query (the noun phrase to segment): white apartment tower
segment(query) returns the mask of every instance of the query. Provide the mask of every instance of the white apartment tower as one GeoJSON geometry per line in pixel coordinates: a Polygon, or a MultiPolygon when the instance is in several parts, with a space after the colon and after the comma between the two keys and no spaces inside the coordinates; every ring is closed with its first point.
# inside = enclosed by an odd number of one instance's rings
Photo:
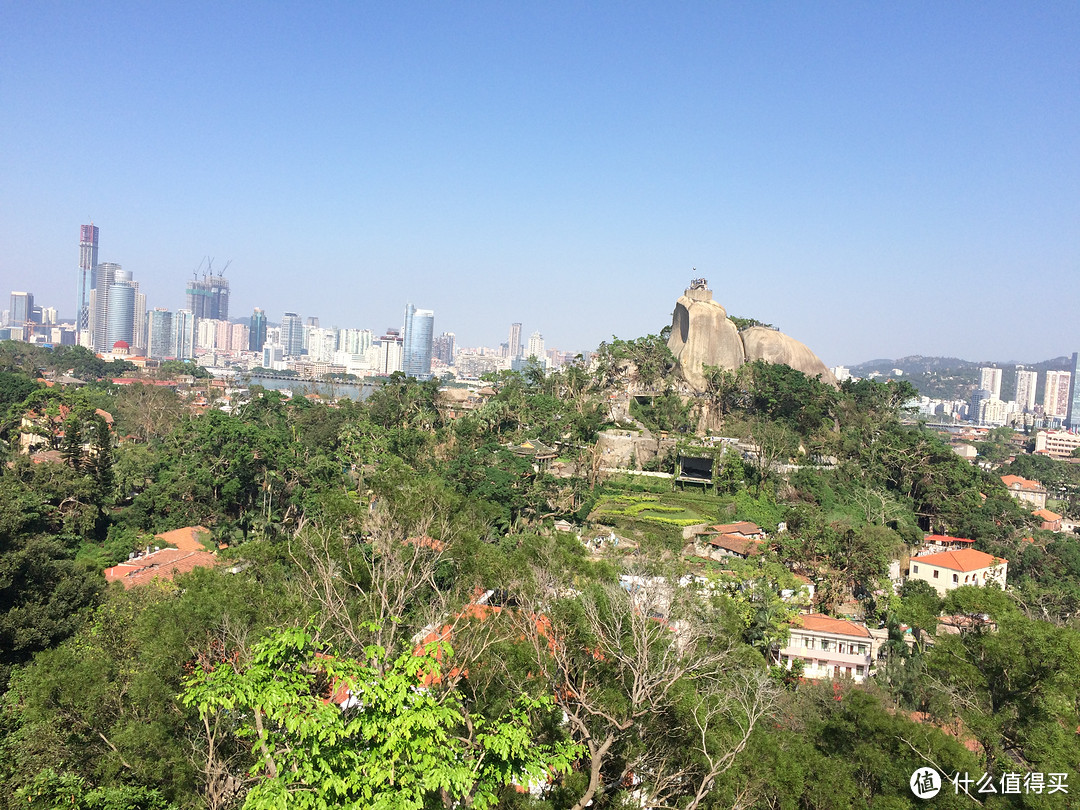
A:
{"type": "Polygon", "coordinates": [[[1034,412],[1037,381],[1037,372],[1024,370],[1018,368],[1017,372],[1016,389],[1015,399],[1019,408],[1022,412],[1029,413],[1034,412]]]}
{"type": "Polygon", "coordinates": [[[980,379],[979,388],[989,391],[993,399],[1001,399],[1001,390],[1002,372],[1001,368],[985,367],[980,369],[980,379]]]}

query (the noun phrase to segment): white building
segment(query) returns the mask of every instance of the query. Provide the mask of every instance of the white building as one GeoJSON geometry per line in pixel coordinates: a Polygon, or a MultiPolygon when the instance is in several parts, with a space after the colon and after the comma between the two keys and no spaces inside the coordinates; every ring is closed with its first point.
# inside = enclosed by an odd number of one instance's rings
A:
{"type": "Polygon", "coordinates": [[[985,367],[980,369],[980,381],[979,388],[984,389],[990,392],[993,399],[1000,399],[1001,393],[1002,370],[999,368],[985,367]]]}
{"type": "Polygon", "coordinates": [[[802,660],[805,677],[816,679],[840,677],[849,677],[858,682],[869,676],[874,654],[874,640],[867,628],[863,625],[818,614],[806,614],[795,617],[791,625],[787,643],[778,654],[779,663],[789,669],[795,660],[802,660]]]}
{"type": "Polygon", "coordinates": [[[982,586],[995,581],[1002,589],[1006,585],[1008,561],[970,548],[963,549],[922,555],[910,559],[908,579],[923,580],[932,586],[943,596],[950,590],[966,585],[982,586]]]}
{"type": "Polygon", "coordinates": [[[1080,434],[1062,430],[1056,431],[1040,431],[1036,434],[1035,453],[1045,453],[1055,458],[1063,459],[1071,457],[1073,451],[1080,446],[1080,434]]]}
{"type": "Polygon", "coordinates": [[[1037,380],[1037,372],[1018,369],[1017,371],[1016,392],[1015,399],[1020,409],[1024,412],[1029,413],[1034,411],[1037,380]]]}
{"type": "Polygon", "coordinates": [[[1044,392],[1043,405],[1044,414],[1048,416],[1066,417],[1068,408],[1068,398],[1072,374],[1068,371],[1046,371],[1046,384],[1044,392]]]}

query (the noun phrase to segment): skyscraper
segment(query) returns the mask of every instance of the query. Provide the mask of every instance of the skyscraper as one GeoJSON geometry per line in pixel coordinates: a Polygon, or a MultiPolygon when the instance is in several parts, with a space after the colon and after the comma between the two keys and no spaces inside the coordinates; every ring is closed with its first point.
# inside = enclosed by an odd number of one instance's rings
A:
{"type": "Polygon", "coordinates": [[[98,263],[98,252],[99,230],[95,225],[81,225],[80,236],[80,255],[78,275],[76,322],[77,342],[83,345],[90,342],[90,294],[96,284],[95,269],[98,263]]]}
{"type": "Polygon", "coordinates": [[[508,356],[512,358],[516,358],[520,357],[522,353],[521,330],[521,323],[512,323],[510,327],[508,343],[508,356]]]}
{"type": "Polygon", "coordinates": [[[1071,374],[1068,398],[1068,413],[1066,419],[1066,427],[1072,431],[1080,431],[1080,353],[1074,351],[1071,361],[1071,374]]]}
{"type": "Polygon", "coordinates": [[[535,357],[543,364],[545,360],[545,343],[542,334],[536,330],[530,337],[528,345],[527,357],[535,357]]]}
{"type": "Polygon", "coordinates": [[[406,306],[403,336],[403,348],[402,369],[406,375],[420,379],[428,379],[431,375],[431,365],[434,311],[417,309],[410,303],[406,306]]]}
{"type": "Polygon", "coordinates": [[[1000,399],[1001,389],[1002,372],[1001,368],[985,367],[980,369],[980,381],[979,388],[989,391],[992,399],[1000,399]]]}
{"type": "Polygon", "coordinates": [[[436,358],[446,365],[453,365],[456,340],[456,335],[452,332],[445,332],[433,339],[433,358],[436,358]]]}
{"type": "Polygon", "coordinates": [[[186,306],[193,314],[196,319],[208,318],[218,320],[228,320],[230,288],[228,280],[219,275],[215,276],[211,273],[203,275],[202,281],[196,278],[189,281],[186,286],[186,306]]]}
{"type": "Polygon", "coordinates": [[[1034,410],[1037,381],[1037,372],[1018,369],[1017,374],[1015,399],[1020,409],[1024,412],[1030,413],[1034,410]]]}
{"type": "Polygon", "coordinates": [[[194,358],[195,342],[195,319],[193,314],[190,310],[182,309],[176,311],[173,316],[174,334],[174,349],[176,360],[189,360],[194,358]]]}
{"type": "Polygon", "coordinates": [[[1064,417],[1068,410],[1068,399],[1072,374],[1067,371],[1059,371],[1049,370],[1046,374],[1046,380],[1043,403],[1043,410],[1045,415],[1049,416],[1064,417]]]}
{"type": "Polygon", "coordinates": [[[32,293],[24,292],[12,291],[10,300],[9,323],[12,326],[22,326],[32,321],[32,315],[34,307],[34,298],[32,293]]]}
{"type": "Polygon", "coordinates": [[[132,280],[131,273],[117,267],[108,290],[106,313],[106,323],[104,343],[96,348],[100,351],[111,351],[115,343],[123,341],[130,348],[134,346],[135,308],[136,287],[132,280]]]}
{"type": "Polygon", "coordinates": [[[304,331],[301,319],[297,313],[285,312],[281,322],[281,342],[284,348],[285,357],[300,357],[303,353],[303,345],[304,331]]]}
{"type": "Polygon", "coordinates": [[[175,356],[175,332],[173,324],[173,313],[163,308],[157,308],[148,313],[148,352],[150,357],[159,360],[175,356]]]}
{"type": "Polygon", "coordinates": [[[118,272],[123,272],[120,264],[106,262],[96,265],[94,271],[94,286],[90,295],[91,307],[89,328],[92,332],[91,347],[96,351],[107,351],[111,349],[112,343],[106,345],[107,334],[108,302],[111,287],[118,272]]]}
{"type": "Polygon", "coordinates": [[[265,313],[261,308],[256,307],[250,319],[250,325],[248,351],[261,351],[266,339],[267,323],[265,313]]]}

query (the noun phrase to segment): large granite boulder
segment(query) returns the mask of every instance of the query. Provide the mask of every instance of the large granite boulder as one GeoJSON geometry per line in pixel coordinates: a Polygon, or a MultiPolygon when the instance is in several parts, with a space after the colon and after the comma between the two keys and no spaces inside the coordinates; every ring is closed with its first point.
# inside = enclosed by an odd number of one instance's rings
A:
{"type": "Polygon", "coordinates": [[[679,373],[694,390],[705,391],[706,383],[703,370],[706,365],[733,370],[745,363],[757,360],[788,365],[812,377],[820,377],[823,382],[836,386],[836,379],[820,359],[804,344],[778,331],[764,327],[751,327],[740,332],[728,317],[725,308],[713,299],[704,279],[695,279],[676,302],[668,345],[676,359],[679,373]]]}
{"type": "Polygon", "coordinates": [[[698,391],[705,390],[703,367],[707,365],[730,369],[736,368],[745,362],[744,348],[735,324],[728,317],[724,307],[712,299],[712,293],[708,289],[692,286],[677,300],[668,345],[678,362],[678,369],[685,380],[698,391]]]}
{"type": "Polygon", "coordinates": [[[761,360],[776,364],[785,364],[804,373],[810,377],[820,377],[822,382],[837,385],[835,377],[819,358],[806,345],[783,333],[766,327],[748,327],[740,333],[745,352],[747,362],[761,360]]]}

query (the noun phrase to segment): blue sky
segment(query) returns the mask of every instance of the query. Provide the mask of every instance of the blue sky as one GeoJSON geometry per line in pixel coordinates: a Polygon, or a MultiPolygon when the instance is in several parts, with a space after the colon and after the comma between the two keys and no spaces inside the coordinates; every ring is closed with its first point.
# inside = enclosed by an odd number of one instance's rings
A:
{"type": "Polygon", "coordinates": [[[180,307],[184,283],[205,255],[229,265],[234,317],[261,305],[275,321],[285,309],[320,317],[322,324],[380,329],[400,323],[406,301],[436,311],[436,331],[453,330],[464,345],[498,345],[512,320],[543,333],[549,347],[580,350],[606,339],[659,331],[696,268],[731,314],[766,319],[807,344],[830,365],[918,353],[1032,362],[1080,349],[1073,291],[1080,274],[1080,4],[1068,3],[240,3],[5,3],[0,8],[0,289],[29,289],[41,303],[74,312],[78,225],[92,219],[101,229],[101,257],[133,271],[153,306],[180,307]]]}

